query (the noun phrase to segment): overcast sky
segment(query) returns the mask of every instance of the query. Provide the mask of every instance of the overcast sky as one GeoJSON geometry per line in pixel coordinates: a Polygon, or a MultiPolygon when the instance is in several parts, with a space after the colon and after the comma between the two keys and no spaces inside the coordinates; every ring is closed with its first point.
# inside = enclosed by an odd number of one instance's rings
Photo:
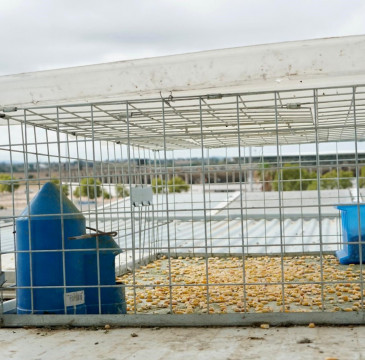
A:
{"type": "Polygon", "coordinates": [[[97,63],[232,47],[275,42],[347,35],[365,34],[365,0],[359,0],[240,0],[69,0],[0,0],[0,75],[97,63]]]}

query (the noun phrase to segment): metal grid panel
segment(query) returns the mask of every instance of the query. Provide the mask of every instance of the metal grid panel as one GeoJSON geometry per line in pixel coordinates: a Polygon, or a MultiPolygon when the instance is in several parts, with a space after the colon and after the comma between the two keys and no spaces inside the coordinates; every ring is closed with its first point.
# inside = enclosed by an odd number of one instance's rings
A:
{"type": "MultiPolygon", "coordinates": [[[[315,97],[312,90],[290,91],[277,93],[277,104],[275,104],[274,93],[223,95],[209,95],[198,98],[183,98],[173,97],[142,102],[99,103],[95,104],[25,109],[27,123],[49,129],[58,130],[75,136],[92,137],[96,140],[113,141],[156,150],[164,149],[164,131],[166,135],[166,149],[180,149],[199,148],[201,144],[200,136],[203,135],[204,147],[211,148],[230,146],[237,136],[237,109],[239,116],[242,146],[252,146],[275,145],[277,132],[280,144],[314,143],[317,132],[319,142],[353,140],[353,135],[348,126],[353,101],[352,87],[347,88],[320,89],[315,97]],[[318,122],[316,130],[314,116],[315,99],[318,99],[318,122]],[[200,115],[202,115],[202,129],[200,129],[200,115]],[[129,125],[129,136],[126,135],[129,125]],[[275,115],[278,119],[276,127],[275,115]]],[[[364,110],[365,102],[364,87],[356,87],[357,125],[363,135],[364,110]]],[[[23,113],[11,115],[11,119],[23,122],[23,113]]]]}
{"type": "MultiPolygon", "coordinates": [[[[106,286],[100,282],[100,260],[95,265],[98,276],[98,313],[102,312],[101,289],[108,287],[126,289],[128,313],[135,317],[135,324],[143,323],[137,314],[155,312],[156,323],[163,320],[166,313],[175,314],[195,312],[215,317],[214,313],[246,313],[275,312],[279,317],[290,310],[294,322],[301,318],[298,314],[302,311],[323,313],[344,310],[350,306],[363,313],[363,264],[345,270],[330,257],[341,246],[342,229],[338,211],[333,207],[339,203],[361,203],[364,195],[362,169],[365,163],[364,134],[364,87],[337,88],[251,94],[207,95],[198,97],[153,99],[149,101],[131,101],[20,109],[2,120],[4,132],[0,136],[0,150],[4,160],[3,172],[9,172],[11,179],[0,180],[0,184],[10,185],[10,195],[2,194],[6,209],[1,210],[0,236],[2,269],[11,261],[16,269],[16,258],[22,251],[14,247],[16,232],[15,222],[21,211],[45,182],[56,178],[62,186],[68,186],[69,196],[85,217],[88,226],[104,232],[118,231],[116,239],[123,252],[117,259],[117,270],[125,282],[106,286]],[[151,187],[156,190],[151,204],[138,205],[118,191],[116,184],[128,190],[137,187],[151,187]],[[94,179],[93,191],[100,187],[101,197],[94,199],[80,193],[84,179],[94,179]],[[330,300],[333,288],[346,289],[349,283],[353,294],[344,301],[339,295],[330,300]],[[187,192],[175,193],[173,179],[179,176],[187,183],[187,192]],[[259,268],[265,269],[264,264],[271,264],[276,273],[267,276],[251,275],[259,268]],[[183,300],[189,288],[200,300],[198,306],[183,300]],[[196,261],[197,271],[202,277],[193,279],[183,271],[192,267],[192,261],[196,261]],[[215,273],[218,268],[223,274],[233,264],[237,264],[227,282],[215,273]],[[148,304],[145,296],[164,297],[164,303],[148,304]],[[273,289],[275,300],[267,300],[262,287],[273,289]],[[313,293],[296,301],[295,289],[313,293]],[[289,272],[296,267],[303,277],[293,277],[289,272]],[[236,295],[230,301],[225,295],[227,289],[236,295]],[[295,173],[291,178],[285,178],[288,169],[295,173]],[[152,268],[162,270],[159,274],[149,272],[152,268]],[[267,306],[256,305],[258,300],[266,302],[267,306]],[[312,276],[304,268],[315,269],[312,276]],[[310,300],[312,308],[304,304],[310,300]]],[[[9,324],[38,322],[22,315],[13,317],[4,313],[3,318],[9,324]]],[[[58,286],[65,293],[74,288],[66,283],[65,261],[63,267],[63,284],[58,286]]],[[[360,219],[358,244],[362,261],[360,219]]],[[[62,247],[63,260],[69,250],[62,247]]],[[[37,285],[31,284],[30,291],[37,291],[37,285]]],[[[35,312],[36,306],[32,301],[31,312],[35,312]]],[[[190,324],[200,324],[195,318],[190,324]]],[[[103,249],[97,248],[98,258],[103,249]]]]}

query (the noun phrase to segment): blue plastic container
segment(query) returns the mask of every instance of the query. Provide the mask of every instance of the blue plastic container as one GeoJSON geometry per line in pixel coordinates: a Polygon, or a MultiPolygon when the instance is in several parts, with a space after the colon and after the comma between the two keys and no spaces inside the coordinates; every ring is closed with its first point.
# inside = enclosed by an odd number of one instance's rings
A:
{"type": "MultiPolygon", "coordinates": [[[[100,285],[115,285],[115,255],[119,253],[120,249],[111,236],[103,235],[97,237],[76,238],[86,234],[85,218],[64,194],[60,195],[58,187],[52,183],[46,183],[16,221],[16,241],[17,257],[16,279],[18,287],[26,287],[33,286],[33,297],[31,290],[26,288],[17,288],[17,313],[22,314],[32,313],[32,300],[33,302],[33,314],[64,314],[64,272],[65,276],[66,292],[72,292],[83,290],[85,294],[85,304],[67,307],[67,313],[72,314],[99,313],[98,288],[86,288],[85,286],[98,284],[96,241],[99,241],[99,249],[107,249],[99,251],[100,285]],[[63,270],[63,261],[62,242],[63,238],[65,250],[75,249],[75,251],[64,251],[65,271],[63,270]],[[63,223],[61,217],[61,202],[62,203],[63,223]],[[29,223],[29,212],[32,216],[29,223]]],[[[101,288],[102,313],[125,313],[125,300],[123,288],[101,288]]]]}
{"type": "Polygon", "coordinates": [[[348,204],[346,205],[338,205],[337,207],[341,212],[342,231],[343,249],[337,251],[336,255],[341,264],[347,265],[348,264],[360,264],[360,250],[362,253],[362,263],[365,263],[365,204],[359,204],[360,212],[360,217],[361,223],[359,228],[358,213],[358,204],[348,204]],[[359,238],[361,238],[361,247],[359,244],[359,238]]]}
{"type": "MultiPolygon", "coordinates": [[[[100,284],[105,285],[116,285],[115,280],[115,256],[121,252],[121,250],[118,245],[110,235],[98,235],[99,249],[100,276],[100,284]]],[[[100,287],[101,313],[104,314],[126,313],[125,293],[124,288],[118,287],[100,287]]],[[[85,273],[85,285],[92,286],[98,284],[97,257],[97,250],[89,252],[85,252],[84,259],[84,265],[87,270],[85,273]]],[[[97,287],[85,288],[86,310],[88,314],[99,314],[99,295],[97,287]]],[[[93,237],[86,240],[88,249],[96,249],[97,237],[93,237]]]]}

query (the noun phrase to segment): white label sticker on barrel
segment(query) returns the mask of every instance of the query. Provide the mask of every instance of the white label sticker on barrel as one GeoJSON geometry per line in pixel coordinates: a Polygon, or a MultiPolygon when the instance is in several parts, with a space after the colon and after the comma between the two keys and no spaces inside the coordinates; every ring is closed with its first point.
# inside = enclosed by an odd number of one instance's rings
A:
{"type": "Polygon", "coordinates": [[[82,291],[78,291],[66,293],[64,296],[64,301],[66,306],[74,306],[82,304],[86,303],[85,302],[85,297],[83,289],[82,291]]]}

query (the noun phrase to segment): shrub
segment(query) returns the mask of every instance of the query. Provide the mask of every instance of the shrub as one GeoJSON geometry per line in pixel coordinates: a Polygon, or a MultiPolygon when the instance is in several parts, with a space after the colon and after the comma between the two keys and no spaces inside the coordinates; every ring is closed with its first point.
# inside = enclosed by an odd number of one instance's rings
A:
{"type": "Polygon", "coordinates": [[[309,186],[313,183],[313,181],[316,177],[316,172],[310,172],[306,169],[300,168],[296,165],[288,164],[284,164],[283,169],[275,172],[274,180],[272,185],[274,190],[278,192],[278,187],[279,171],[281,171],[281,177],[280,175],[281,185],[281,190],[286,191],[298,191],[303,190],[303,191],[307,190],[309,186]]]}
{"type": "Polygon", "coordinates": [[[116,186],[116,192],[118,197],[120,198],[124,198],[129,196],[130,195],[128,190],[124,185],[120,184],[119,184],[117,185],[116,186]]]}
{"type": "Polygon", "coordinates": [[[0,181],[5,182],[0,184],[0,192],[9,192],[11,193],[14,189],[14,191],[19,188],[19,184],[17,183],[12,183],[11,181],[13,180],[10,174],[0,174],[0,181]]]}
{"type": "Polygon", "coordinates": [[[365,167],[362,167],[360,170],[359,186],[360,187],[365,187],[365,167]]]}
{"type": "Polygon", "coordinates": [[[111,197],[111,195],[105,190],[103,190],[102,193],[104,199],[110,199],[111,197]]]}
{"type": "Polygon", "coordinates": [[[80,188],[78,187],[77,186],[73,193],[73,195],[77,198],[81,197],[80,196],[80,188]]]}
{"type": "MultiPolygon", "coordinates": [[[[333,189],[344,189],[352,187],[352,183],[351,179],[353,176],[353,172],[349,171],[340,170],[337,177],[337,170],[333,170],[323,174],[320,178],[321,188],[322,190],[333,189]]],[[[307,190],[317,190],[317,180],[313,180],[308,186],[307,190]]]]}
{"type": "Polygon", "coordinates": [[[317,190],[317,180],[312,181],[308,186],[307,189],[308,191],[313,190],[317,190]]]}
{"type": "Polygon", "coordinates": [[[76,197],[84,196],[89,198],[90,199],[95,199],[96,197],[100,197],[102,194],[101,183],[100,181],[93,178],[83,178],[80,183],[80,187],[77,187],[74,192],[73,195],[76,197]]]}
{"type": "Polygon", "coordinates": [[[168,191],[171,193],[175,192],[177,193],[189,191],[190,187],[181,177],[175,176],[167,182],[168,187],[168,191]]]}
{"type": "Polygon", "coordinates": [[[328,172],[321,176],[321,189],[343,189],[350,188],[352,187],[352,183],[351,178],[353,177],[353,173],[350,171],[340,170],[338,174],[337,175],[337,170],[333,170],[328,172]]]}
{"type": "Polygon", "coordinates": [[[153,193],[162,193],[164,190],[165,186],[165,182],[160,178],[153,178],[151,183],[152,187],[153,193]]]}
{"type": "MultiPolygon", "coordinates": [[[[63,184],[62,187],[62,191],[65,196],[68,196],[69,194],[69,188],[67,184],[63,184]]],[[[60,180],[58,179],[52,179],[51,182],[56,185],[59,190],[59,188],[60,180]]]]}

